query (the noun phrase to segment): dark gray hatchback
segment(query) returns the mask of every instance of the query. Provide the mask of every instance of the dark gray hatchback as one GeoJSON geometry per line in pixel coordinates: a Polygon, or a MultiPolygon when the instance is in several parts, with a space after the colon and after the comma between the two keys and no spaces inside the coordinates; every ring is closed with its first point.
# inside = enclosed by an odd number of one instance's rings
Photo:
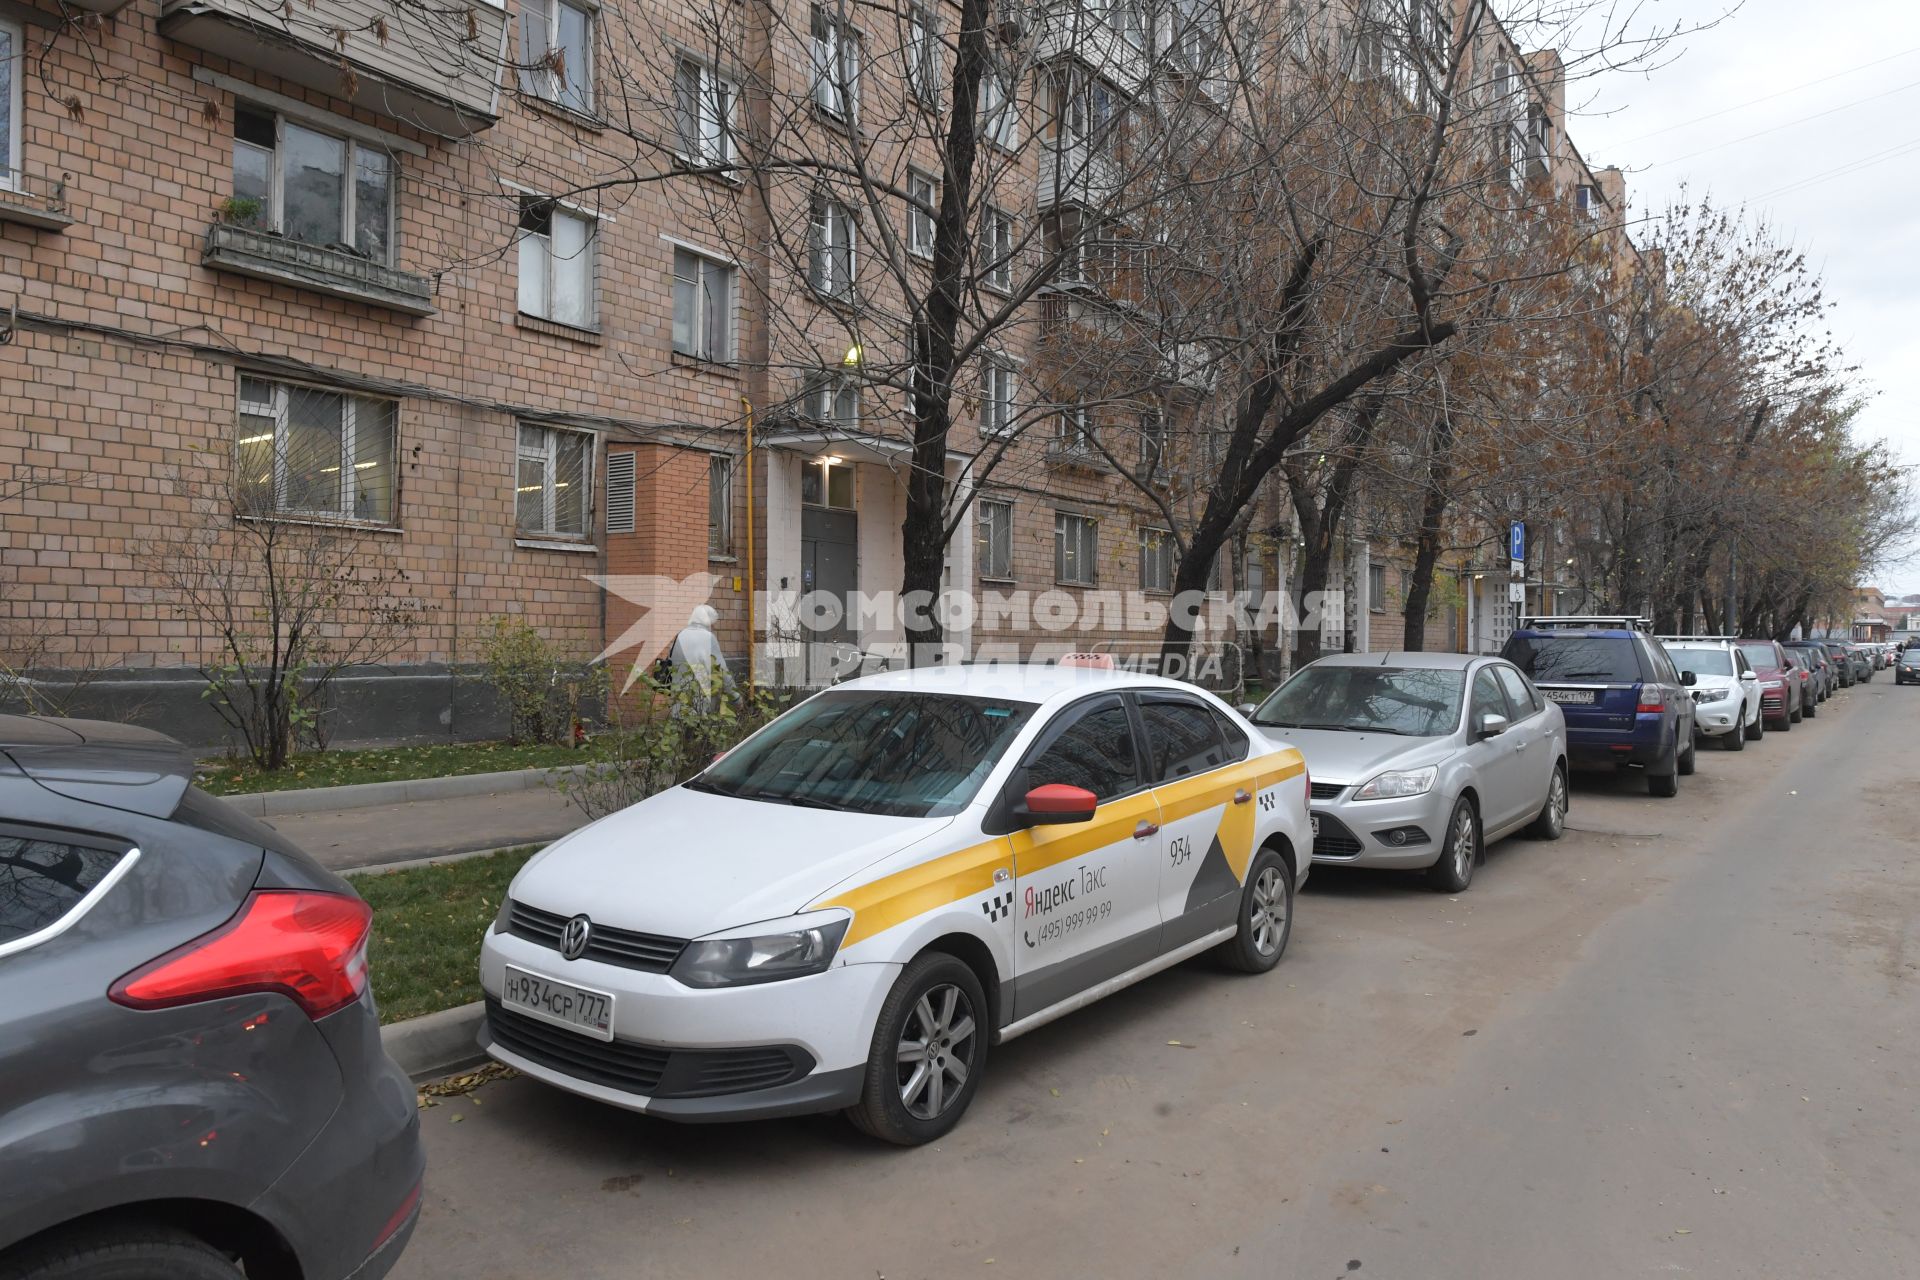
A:
{"type": "Polygon", "coordinates": [[[370,912],[349,886],[263,825],[191,787],[192,759],[176,741],[154,732],[98,722],[0,715],[0,1280],[224,1279],[377,1280],[395,1263],[417,1216],[424,1162],[413,1087],[382,1050],[365,964],[370,912]]]}

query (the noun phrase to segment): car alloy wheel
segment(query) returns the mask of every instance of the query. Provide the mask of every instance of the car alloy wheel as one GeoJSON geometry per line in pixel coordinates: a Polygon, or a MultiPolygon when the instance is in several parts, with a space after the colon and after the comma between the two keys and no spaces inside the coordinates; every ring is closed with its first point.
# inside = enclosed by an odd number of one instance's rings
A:
{"type": "Polygon", "coordinates": [[[1286,936],[1290,914],[1290,906],[1280,867],[1269,865],[1261,870],[1252,885],[1251,924],[1251,941],[1256,951],[1264,958],[1276,954],[1286,936]]]}
{"type": "Polygon", "coordinates": [[[1556,765],[1550,782],[1548,796],[1540,813],[1529,828],[1529,834],[1541,839],[1558,840],[1564,832],[1565,822],[1569,807],[1569,791],[1566,775],[1563,769],[1556,765]]]}
{"type": "Polygon", "coordinates": [[[980,1027],[970,1000],[957,985],[943,984],[927,990],[914,1005],[896,1048],[895,1063],[901,1102],[909,1114],[920,1120],[935,1121],[961,1096],[971,1072],[975,1041],[980,1027]]]}
{"type": "Polygon", "coordinates": [[[1429,883],[1437,890],[1453,893],[1463,892],[1469,887],[1480,852],[1480,833],[1477,815],[1471,802],[1464,796],[1457,800],[1448,824],[1448,833],[1441,857],[1428,871],[1429,883]]]}

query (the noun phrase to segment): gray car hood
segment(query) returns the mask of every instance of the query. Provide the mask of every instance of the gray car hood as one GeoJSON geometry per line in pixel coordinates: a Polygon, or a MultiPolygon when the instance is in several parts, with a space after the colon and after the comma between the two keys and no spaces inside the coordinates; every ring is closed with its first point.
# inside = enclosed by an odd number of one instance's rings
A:
{"type": "Polygon", "coordinates": [[[1356,731],[1292,729],[1274,727],[1261,729],[1262,734],[1275,745],[1296,747],[1303,756],[1312,782],[1346,785],[1362,784],[1388,769],[1416,769],[1443,762],[1458,748],[1454,735],[1431,738],[1420,738],[1356,731]]]}

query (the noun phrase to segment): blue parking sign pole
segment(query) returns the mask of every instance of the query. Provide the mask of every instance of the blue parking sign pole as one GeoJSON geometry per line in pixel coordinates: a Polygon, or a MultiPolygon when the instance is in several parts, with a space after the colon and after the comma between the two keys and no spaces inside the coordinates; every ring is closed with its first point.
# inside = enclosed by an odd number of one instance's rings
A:
{"type": "Polygon", "coordinates": [[[1510,559],[1516,561],[1522,561],[1526,560],[1525,547],[1525,526],[1524,522],[1515,521],[1510,523],[1510,559]]]}

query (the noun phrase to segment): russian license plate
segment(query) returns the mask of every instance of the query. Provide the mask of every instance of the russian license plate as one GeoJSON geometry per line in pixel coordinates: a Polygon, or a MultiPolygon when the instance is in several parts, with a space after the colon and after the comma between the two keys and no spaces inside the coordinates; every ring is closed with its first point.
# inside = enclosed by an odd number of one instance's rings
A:
{"type": "Polygon", "coordinates": [[[1320,833],[1320,816],[1317,814],[1310,814],[1310,824],[1311,834],[1317,837],[1320,833]]]}
{"type": "Polygon", "coordinates": [[[1549,700],[1564,704],[1592,704],[1595,700],[1595,691],[1582,689],[1541,689],[1542,694],[1549,700]]]}
{"type": "Polygon", "coordinates": [[[576,1030],[605,1041],[612,1041],[613,995],[554,980],[508,965],[505,969],[502,994],[503,1003],[537,1018],[576,1030]]]}

